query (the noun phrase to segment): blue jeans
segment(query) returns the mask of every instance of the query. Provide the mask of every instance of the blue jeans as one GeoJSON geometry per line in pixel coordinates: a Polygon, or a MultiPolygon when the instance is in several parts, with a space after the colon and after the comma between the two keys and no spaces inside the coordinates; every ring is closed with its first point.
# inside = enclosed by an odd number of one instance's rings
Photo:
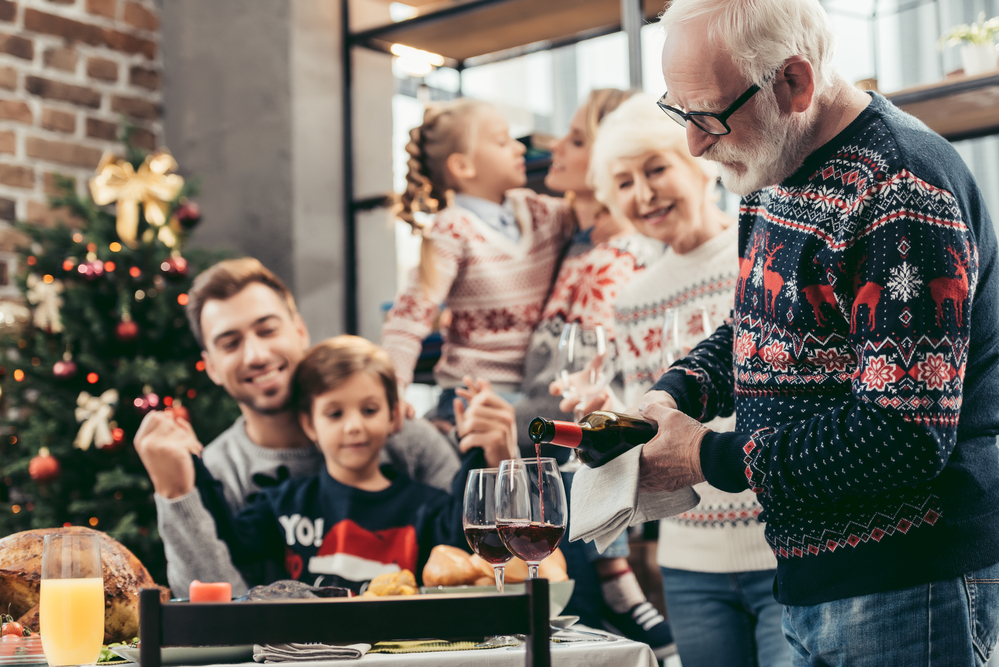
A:
{"type": "Polygon", "coordinates": [[[883,592],[808,606],[787,606],[782,624],[794,656],[793,666],[907,667],[914,665],[933,667],[982,666],[994,650],[999,632],[999,565],[994,565],[952,579],[920,585],[899,591],[883,592]]]}
{"type": "Polygon", "coordinates": [[[791,667],[791,652],[781,630],[782,607],[773,597],[774,570],[733,573],[703,573],[662,567],[663,585],[670,623],[683,667],[791,667]]]}

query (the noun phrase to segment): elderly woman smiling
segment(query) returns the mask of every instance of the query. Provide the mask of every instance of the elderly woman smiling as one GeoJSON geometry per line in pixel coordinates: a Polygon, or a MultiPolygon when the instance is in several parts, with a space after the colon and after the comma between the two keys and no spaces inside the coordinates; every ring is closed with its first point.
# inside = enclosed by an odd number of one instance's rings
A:
{"type": "MultiPolygon", "coordinates": [[[[650,96],[638,95],[630,99],[603,120],[592,150],[589,177],[598,200],[630,220],[640,233],[668,244],[666,254],[621,289],[615,301],[616,356],[613,395],[605,396],[605,407],[635,404],[662,373],[661,335],[666,309],[703,305],[715,327],[730,313],[739,274],[737,224],[717,206],[715,165],[689,155],[684,130],[663,114],[650,96]]],[[[764,525],[758,520],[761,509],[752,491],[728,494],[703,483],[695,487],[702,500],[692,511],[661,521],[657,561],[661,567],[667,608],[683,667],[706,665],[790,665],[790,651],[781,629],[782,607],[774,600],[772,592],[776,561],[764,538],[764,525]]],[[[691,345],[712,332],[703,330],[702,317],[680,322],[693,337],[691,345]]],[[[707,425],[718,430],[732,430],[732,418],[726,418],[707,425]]]]}

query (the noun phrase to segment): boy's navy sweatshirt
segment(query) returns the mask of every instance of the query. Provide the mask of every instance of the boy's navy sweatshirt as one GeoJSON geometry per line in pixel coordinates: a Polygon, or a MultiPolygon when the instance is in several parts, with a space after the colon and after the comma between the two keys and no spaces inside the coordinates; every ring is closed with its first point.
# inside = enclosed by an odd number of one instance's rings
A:
{"type": "Polygon", "coordinates": [[[800,170],[780,184],[751,194],[742,201],[739,220],[741,269],[733,318],[670,369],[653,388],[670,392],[683,412],[702,421],[736,410],[736,433],[707,433],[699,450],[702,469],[710,484],[727,491],[755,490],[763,507],[767,540],[777,555],[776,600],[787,605],[809,605],[948,579],[999,562],[999,268],[995,233],[978,186],[953,146],[875,93],[868,107],[838,135],[807,158],[800,170]]]}
{"type": "Polygon", "coordinates": [[[475,448],[463,457],[462,466],[453,481],[451,495],[411,479],[386,466],[381,469],[391,482],[385,490],[373,492],[357,489],[333,480],[324,466],[315,476],[289,479],[278,486],[261,491],[243,510],[233,517],[220,487],[196,457],[196,484],[204,504],[215,519],[219,537],[227,543],[235,565],[242,571],[250,586],[288,577],[311,584],[343,586],[356,592],[376,575],[407,569],[413,572],[419,582],[431,549],[440,543],[467,549],[462,526],[462,508],[465,482],[469,470],[487,466],[481,449],[475,448]]]}

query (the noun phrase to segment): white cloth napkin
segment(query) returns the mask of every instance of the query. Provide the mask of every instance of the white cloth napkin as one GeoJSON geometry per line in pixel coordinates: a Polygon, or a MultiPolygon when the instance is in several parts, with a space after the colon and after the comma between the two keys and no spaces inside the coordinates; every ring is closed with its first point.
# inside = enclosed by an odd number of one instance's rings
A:
{"type": "Polygon", "coordinates": [[[253,645],[253,658],[255,662],[269,663],[360,659],[371,648],[370,644],[361,643],[349,645],[333,645],[317,643],[288,643],[286,644],[260,645],[253,645]]]}
{"type": "Polygon", "coordinates": [[[582,467],[575,473],[571,489],[570,524],[570,541],[582,540],[595,542],[598,551],[602,553],[630,526],[679,514],[695,507],[701,498],[690,486],[675,492],[639,493],[639,468],[642,445],[634,448],[598,468],[582,467]]]}

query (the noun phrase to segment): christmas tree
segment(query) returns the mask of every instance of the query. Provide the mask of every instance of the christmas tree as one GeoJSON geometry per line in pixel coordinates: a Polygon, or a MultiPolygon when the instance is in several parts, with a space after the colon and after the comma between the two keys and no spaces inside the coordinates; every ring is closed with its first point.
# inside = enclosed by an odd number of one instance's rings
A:
{"type": "Polygon", "coordinates": [[[128,147],[126,159],[106,155],[89,185],[91,196],[79,197],[68,178],[60,184],[62,194],[49,202],[53,209],[66,210],[78,225],[51,228],[18,224],[31,243],[21,249],[18,282],[30,312],[26,322],[0,315],[0,536],[29,529],[78,524],[103,530],[133,551],[158,581],[165,583],[165,561],[157,530],[151,483],[132,445],[132,438],[147,411],[170,408],[188,417],[202,442],[207,443],[233,422],[239,410],[230,397],[206,376],[198,347],[188,328],[183,309],[194,274],[221,258],[205,251],[180,253],[186,233],[200,220],[200,214],[172,157],[165,150],[146,156],[128,147]]]}

